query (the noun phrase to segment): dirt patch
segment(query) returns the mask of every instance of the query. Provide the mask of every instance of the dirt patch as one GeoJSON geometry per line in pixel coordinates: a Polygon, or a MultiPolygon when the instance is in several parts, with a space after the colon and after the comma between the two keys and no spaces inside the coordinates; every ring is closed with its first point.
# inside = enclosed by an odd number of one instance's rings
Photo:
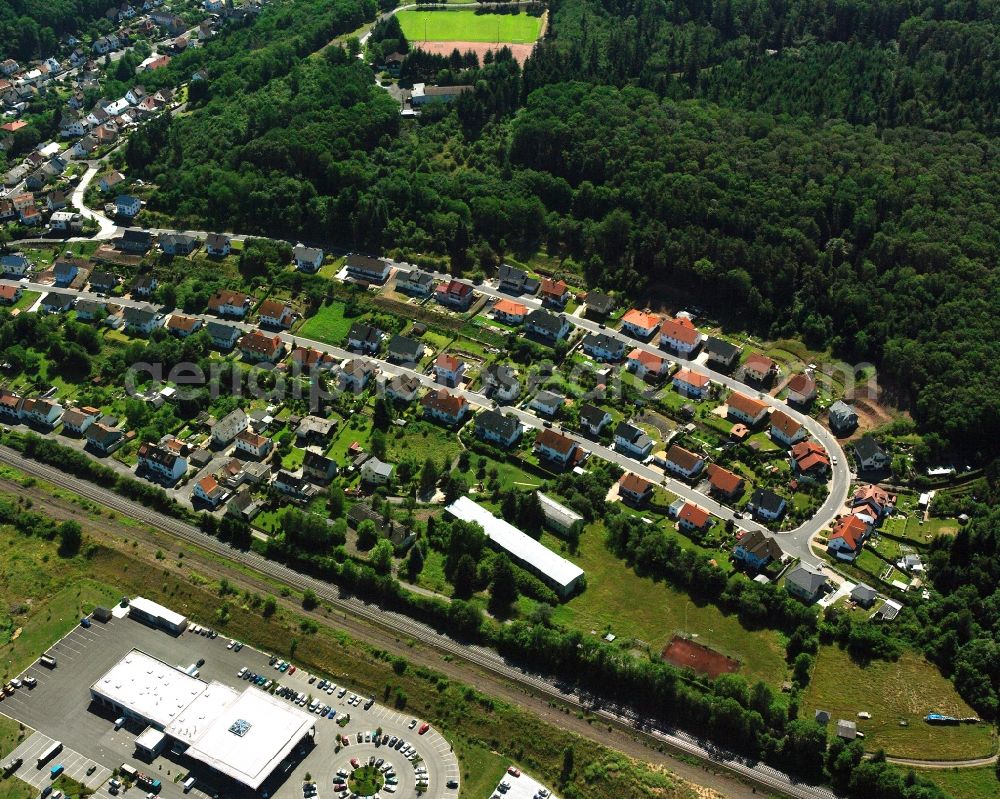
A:
{"type": "Polygon", "coordinates": [[[481,64],[486,53],[492,51],[494,52],[504,47],[508,47],[515,59],[522,67],[534,48],[534,44],[522,44],[456,41],[421,41],[410,43],[414,46],[428,53],[447,57],[456,49],[463,54],[471,50],[478,56],[481,64]]]}
{"type": "Polygon", "coordinates": [[[683,668],[690,668],[713,679],[723,674],[737,672],[741,666],[739,662],[692,640],[675,635],[668,643],[661,653],[662,659],[671,664],[683,668]]]}

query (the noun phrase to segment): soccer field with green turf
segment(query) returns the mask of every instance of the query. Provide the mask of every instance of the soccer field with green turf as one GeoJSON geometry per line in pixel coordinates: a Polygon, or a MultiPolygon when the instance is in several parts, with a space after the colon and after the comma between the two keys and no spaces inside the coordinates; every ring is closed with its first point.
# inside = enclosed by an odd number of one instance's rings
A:
{"type": "Polygon", "coordinates": [[[446,10],[434,11],[408,10],[399,12],[397,16],[405,36],[410,42],[429,41],[456,41],[525,44],[531,44],[538,38],[542,23],[542,18],[524,14],[513,15],[505,14],[477,14],[471,10],[446,10]]]}

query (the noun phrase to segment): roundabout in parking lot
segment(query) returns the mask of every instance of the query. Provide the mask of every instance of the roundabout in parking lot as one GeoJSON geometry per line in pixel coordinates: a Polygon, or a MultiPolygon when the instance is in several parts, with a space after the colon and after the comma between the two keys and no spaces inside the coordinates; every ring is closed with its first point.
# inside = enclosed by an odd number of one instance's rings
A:
{"type": "Polygon", "coordinates": [[[348,785],[351,791],[359,796],[371,796],[377,793],[385,784],[385,780],[382,772],[375,768],[375,766],[366,764],[354,770],[351,774],[348,780],[348,785]]]}

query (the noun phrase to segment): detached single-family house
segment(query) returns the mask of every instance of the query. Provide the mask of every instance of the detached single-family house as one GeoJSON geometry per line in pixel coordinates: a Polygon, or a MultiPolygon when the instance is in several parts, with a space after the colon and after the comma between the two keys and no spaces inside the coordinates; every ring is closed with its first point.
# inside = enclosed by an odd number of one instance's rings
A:
{"type": "Polygon", "coordinates": [[[144,273],[137,276],[131,287],[130,291],[133,298],[150,298],[158,286],[158,281],[154,276],[148,273],[144,273]]]}
{"type": "Polygon", "coordinates": [[[501,364],[494,364],[484,368],[481,374],[484,386],[488,390],[491,397],[499,402],[512,402],[520,394],[521,386],[515,370],[509,366],[501,364]]]}
{"type": "Polygon", "coordinates": [[[346,260],[346,267],[348,275],[355,279],[365,282],[381,284],[387,280],[391,272],[389,263],[381,259],[351,253],[346,260]]]}
{"type": "Polygon", "coordinates": [[[849,501],[852,508],[852,513],[870,521],[873,525],[877,526],[881,520],[893,510],[894,504],[894,497],[890,496],[886,491],[875,485],[869,484],[858,488],[849,501]]]}
{"type": "Polygon", "coordinates": [[[384,380],[383,389],[385,396],[394,402],[403,403],[409,403],[413,401],[421,384],[418,378],[412,375],[398,375],[384,380]]]}
{"type": "Polygon", "coordinates": [[[421,341],[397,334],[393,336],[389,343],[387,355],[389,361],[393,363],[404,364],[416,364],[424,354],[424,346],[421,341]]]}
{"type": "Polygon", "coordinates": [[[743,532],[738,539],[732,552],[734,560],[755,571],[759,571],[774,561],[780,562],[783,557],[783,552],[773,537],[769,536],[758,530],[743,532]]]}
{"type": "Polygon", "coordinates": [[[838,436],[850,435],[857,427],[859,419],[857,414],[851,406],[839,399],[831,405],[828,411],[828,417],[831,430],[838,436]]]}
{"type": "Polygon", "coordinates": [[[68,287],[77,277],[79,270],[77,264],[72,261],[66,260],[57,260],[53,267],[54,281],[54,285],[61,288],[68,287]]]}
{"type": "Polygon", "coordinates": [[[243,456],[259,460],[266,458],[273,448],[273,444],[272,440],[264,436],[254,433],[249,430],[243,430],[235,438],[237,451],[243,456]]]}
{"type": "Polygon", "coordinates": [[[784,513],[786,509],[786,500],[771,490],[764,488],[759,488],[754,491],[748,504],[748,508],[752,509],[755,518],[759,521],[773,521],[779,519],[784,513]]]}
{"type": "Polygon", "coordinates": [[[152,306],[137,307],[129,306],[123,310],[123,318],[126,331],[132,333],[147,335],[162,324],[162,318],[152,306]]]}
{"type": "Polygon", "coordinates": [[[374,354],[378,352],[384,334],[377,327],[361,322],[357,322],[352,325],[347,338],[347,348],[353,351],[358,351],[367,354],[374,354]]]}
{"type": "Polygon", "coordinates": [[[435,298],[438,303],[457,311],[467,311],[474,297],[474,291],[472,286],[461,281],[453,279],[446,283],[439,284],[435,290],[435,298]]]}
{"type": "Polygon", "coordinates": [[[701,342],[701,335],[689,318],[683,316],[664,320],[660,328],[660,346],[675,352],[685,357],[689,357],[697,349],[701,342]]]}
{"type": "Polygon", "coordinates": [[[688,532],[694,532],[705,533],[711,526],[711,514],[706,510],[691,502],[686,502],[681,508],[677,515],[679,529],[688,532]]]}
{"type": "Polygon", "coordinates": [[[302,371],[310,371],[314,369],[324,369],[328,370],[332,369],[339,364],[339,360],[333,356],[316,348],[296,347],[292,351],[290,357],[292,363],[298,365],[302,371]]]}
{"type": "Polygon", "coordinates": [[[246,315],[252,304],[251,298],[243,293],[231,290],[224,289],[215,292],[208,300],[208,310],[220,316],[242,318],[246,315]]]}
{"type": "Polygon", "coordinates": [[[198,246],[199,240],[193,236],[181,233],[170,233],[159,236],[159,245],[164,254],[178,256],[188,255],[198,246]]]}
{"type": "Polygon", "coordinates": [[[710,382],[709,377],[686,368],[681,368],[673,377],[672,384],[675,390],[684,397],[699,399],[703,398],[710,382]]]}
{"type": "Polygon", "coordinates": [[[771,415],[771,424],[770,433],[773,440],[788,447],[806,438],[808,433],[802,424],[781,410],[775,410],[771,415]]]}
{"type": "Polygon", "coordinates": [[[100,294],[108,294],[112,293],[119,283],[117,276],[112,273],[102,270],[94,270],[89,277],[89,286],[91,291],[100,294]]]}
{"type": "Polygon", "coordinates": [[[26,422],[49,428],[54,427],[59,421],[64,411],[62,404],[43,399],[32,398],[25,399],[21,407],[21,418],[26,422]]]}
{"type": "Polygon", "coordinates": [[[622,317],[621,332],[644,341],[649,341],[663,322],[660,316],[632,308],[622,317]]]}
{"type": "Polygon", "coordinates": [[[180,479],[186,472],[188,468],[188,462],[186,458],[168,448],[150,443],[143,443],[140,448],[138,454],[138,465],[139,471],[146,471],[169,483],[173,483],[180,479]]]}
{"type": "Polygon", "coordinates": [[[0,267],[6,277],[11,277],[20,278],[26,276],[31,268],[31,262],[21,253],[15,253],[0,256],[0,267]]]}
{"type": "Polygon", "coordinates": [[[236,408],[216,423],[212,428],[212,442],[217,446],[227,446],[241,433],[249,429],[249,417],[242,409],[236,408]]]}
{"type": "Polygon", "coordinates": [[[653,495],[653,485],[650,481],[646,480],[631,472],[625,472],[618,481],[619,497],[625,502],[634,506],[644,505],[653,495]]]}
{"type": "Polygon", "coordinates": [[[101,415],[100,410],[93,408],[85,407],[83,408],[71,408],[64,411],[62,418],[63,433],[71,433],[78,436],[83,436],[93,423],[97,421],[101,415]]]}
{"type": "Polygon", "coordinates": [[[497,444],[505,448],[509,448],[514,445],[520,436],[523,428],[515,416],[506,415],[497,410],[488,409],[476,415],[474,432],[477,437],[484,441],[497,444]]]}
{"type": "Polygon", "coordinates": [[[566,283],[562,280],[554,280],[549,278],[545,278],[541,280],[540,291],[540,295],[543,305],[560,311],[564,309],[570,297],[570,292],[566,283]]]}
{"type": "Polygon", "coordinates": [[[396,280],[396,290],[407,295],[423,298],[429,297],[434,292],[437,282],[432,274],[419,270],[412,270],[407,272],[398,272],[396,280]]]}
{"type": "Polygon", "coordinates": [[[120,429],[98,422],[94,422],[87,429],[85,434],[87,442],[86,447],[99,454],[105,455],[109,454],[125,440],[125,432],[120,429]]]}
{"type": "Polygon", "coordinates": [[[536,437],[533,448],[534,452],[540,457],[556,464],[564,467],[574,460],[579,445],[572,439],[549,428],[543,428],[536,437]]]}
{"type": "Polygon", "coordinates": [[[612,421],[612,417],[610,413],[604,409],[589,403],[582,403],[579,409],[579,417],[581,430],[596,438],[600,436],[604,430],[612,421]]]}
{"type": "Polygon", "coordinates": [[[532,278],[523,270],[505,263],[500,265],[498,272],[498,288],[502,291],[517,296],[523,294],[533,295],[538,291],[539,283],[536,279],[532,278]]]}
{"type": "Polygon", "coordinates": [[[16,303],[20,298],[22,294],[22,288],[18,285],[3,284],[5,285],[0,285],[0,304],[9,305],[16,303]]]}
{"type": "Polygon", "coordinates": [[[800,563],[789,571],[785,579],[785,587],[792,595],[811,603],[817,599],[824,591],[828,584],[827,578],[823,575],[821,568],[805,563],[800,563]]]}
{"type": "Polygon", "coordinates": [[[98,183],[99,187],[102,192],[107,193],[111,191],[126,179],[119,171],[115,171],[103,176],[98,183]]]}
{"type": "Polygon", "coordinates": [[[376,372],[376,367],[371,361],[360,359],[348,359],[342,366],[338,376],[338,384],[341,390],[350,391],[354,393],[361,393],[376,372]]]}
{"type": "Polygon", "coordinates": [[[738,392],[733,391],[727,399],[727,416],[752,428],[759,424],[767,415],[768,406],[764,403],[738,392]]]}
{"type": "Polygon", "coordinates": [[[40,304],[40,308],[43,312],[50,313],[60,313],[68,311],[72,308],[77,296],[71,293],[55,291],[49,291],[42,300],[40,304]]]}
{"type": "Polygon", "coordinates": [[[860,471],[879,471],[888,467],[890,463],[890,457],[874,438],[869,435],[865,435],[853,443],[855,457],[860,471]]]}
{"type": "Polygon", "coordinates": [[[218,257],[223,257],[229,255],[231,251],[231,239],[228,235],[220,233],[211,233],[207,235],[205,242],[205,250],[208,255],[218,257]]]}
{"type": "Polygon", "coordinates": [[[392,464],[386,463],[375,457],[370,457],[362,464],[360,472],[362,481],[367,484],[376,486],[388,484],[392,478],[394,467],[392,464]]]}
{"type": "Polygon", "coordinates": [[[745,488],[745,481],[741,476],[717,464],[710,464],[707,469],[710,485],[710,490],[712,494],[729,501],[738,500],[742,495],[745,488]]]}
{"type": "Polygon", "coordinates": [[[71,232],[78,232],[82,230],[83,222],[83,215],[69,211],[55,211],[50,217],[49,223],[52,231],[71,232]]]}
{"type": "Polygon", "coordinates": [[[185,338],[198,331],[203,325],[202,320],[194,317],[190,317],[179,314],[173,314],[168,321],[166,325],[167,330],[178,337],[185,338]]]}
{"type": "Polygon", "coordinates": [[[507,298],[500,298],[494,305],[492,309],[493,316],[496,320],[509,325],[518,325],[522,323],[528,311],[527,307],[523,304],[507,298]]]}
{"type": "Polygon", "coordinates": [[[665,468],[672,473],[687,479],[691,479],[701,472],[705,465],[704,458],[674,443],[667,452],[665,462],[665,468]]]}
{"type": "Polygon", "coordinates": [[[318,271],[322,265],[324,257],[324,253],[322,249],[305,246],[299,242],[293,249],[293,256],[297,269],[310,273],[314,273],[318,271]]]}
{"type": "Polygon", "coordinates": [[[197,481],[193,490],[193,497],[213,508],[217,507],[228,495],[227,490],[219,484],[215,477],[208,475],[197,481]]]}
{"type": "Polygon", "coordinates": [[[274,299],[268,299],[260,304],[258,311],[259,323],[263,326],[281,329],[289,329],[295,320],[295,313],[291,306],[274,299]]]}
{"type": "Polygon", "coordinates": [[[830,460],[824,448],[814,441],[808,440],[794,444],[791,448],[791,461],[796,474],[806,479],[822,479],[828,473],[830,466],[830,460]]]}
{"type": "Polygon", "coordinates": [[[669,372],[670,366],[670,360],[640,348],[634,348],[628,355],[627,366],[629,370],[634,372],[638,378],[659,379],[669,372]]]}
{"type": "Polygon", "coordinates": [[[595,359],[601,361],[616,362],[621,360],[624,356],[625,344],[621,339],[606,333],[587,333],[582,342],[581,347],[586,354],[595,359]]]}
{"type": "Polygon", "coordinates": [[[803,373],[799,373],[792,376],[786,385],[787,397],[787,401],[792,404],[802,407],[807,406],[816,398],[817,386],[815,379],[809,375],[803,373]]]}
{"type": "Polygon", "coordinates": [[[451,393],[444,388],[436,390],[432,390],[425,395],[421,401],[424,411],[425,418],[442,422],[449,425],[459,424],[465,417],[469,411],[470,406],[465,398],[451,393]]]}
{"type": "Polygon", "coordinates": [[[651,453],[654,441],[642,430],[622,420],[616,428],[614,434],[614,448],[624,454],[641,461],[646,459],[651,453]]]}
{"type": "Polygon", "coordinates": [[[548,417],[555,417],[566,401],[563,396],[547,390],[541,390],[535,395],[530,404],[530,408],[548,417]]]}
{"type": "Polygon", "coordinates": [[[851,592],[850,597],[852,601],[864,608],[870,608],[874,603],[878,596],[877,590],[863,583],[858,583],[851,592]]]}
{"type": "Polygon", "coordinates": [[[872,528],[870,524],[862,518],[856,515],[845,515],[835,522],[829,535],[827,549],[840,560],[852,562],[860,555],[864,543],[869,536],[872,528]]]}
{"type": "Polygon", "coordinates": [[[586,295],[584,313],[587,318],[598,321],[605,321],[615,307],[615,302],[612,297],[599,291],[591,291],[586,295]]]}
{"type": "Polygon", "coordinates": [[[275,476],[272,482],[273,487],[283,494],[296,500],[303,501],[309,498],[315,494],[315,487],[306,482],[303,477],[298,476],[291,473],[286,470],[282,469],[275,476]]]}
{"type": "Polygon", "coordinates": [[[243,335],[239,342],[239,349],[246,360],[252,362],[268,362],[275,363],[280,360],[286,348],[279,335],[270,336],[259,330],[254,330],[243,335]]]}
{"type": "Polygon", "coordinates": [[[456,387],[461,383],[465,368],[465,363],[461,360],[447,353],[442,353],[437,356],[433,367],[435,375],[435,382],[448,387],[456,387]]]}
{"type": "Polygon", "coordinates": [[[120,217],[131,219],[138,215],[141,210],[142,204],[139,198],[129,195],[120,195],[114,200],[116,214],[120,217]]]}
{"type": "Polygon", "coordinates": [[[296,431],[296,436],[298,444],[303,447],[313,444],[325,447],[329,444],[338,424],[335,419],[329,419],[309,414],[301,418],[296,431]]]}
{"type": "Polygon", "coordinates": [[[743,366],[745,377],[750,380],[760,383],[766,383],[771,381],[778,373],[778,365],[770,358],[758,353],[752,353],[747,359],[743,366]]]}
{"type": "Polygon", "coordinates": [[[564,314],[555,315],[544,310],[539,309],[530,312],[525,319],[524,325],[527,330],[534,333],[547,341],[554,343],[564,338],[570,330],[570,323],[564,314]]]}
{"type": "Polygon", "coordinates": [[[102,320],[106,319],[108,315],[107,306],[106,302],[85,299],[77,300],[75,308],[77,320],[83,321],[102,320]]]}
{"type": "Polygon", "coordinates": [[[326,484],[337,475],[339,468],[335,460],[307,449],[303,458],[303,477],[315,483],[326,484]]]}
{"type": "Polygon", "coordinates": [[[121,249],[125,252],[130,254],[141,255],[147,253],[152,246],[152,234],[146,230],[132,229],[127,229],[124,233],[120,241],[121,249]]]}
{"type": "Polygon", "coordinates": [[[206,325],[206,331],[212,340],[213,345],[219,349],[227,351],[233,348],[241,335],[241,331],[238,327],[220,322],[214,321],[209,321],[206,325]]]}

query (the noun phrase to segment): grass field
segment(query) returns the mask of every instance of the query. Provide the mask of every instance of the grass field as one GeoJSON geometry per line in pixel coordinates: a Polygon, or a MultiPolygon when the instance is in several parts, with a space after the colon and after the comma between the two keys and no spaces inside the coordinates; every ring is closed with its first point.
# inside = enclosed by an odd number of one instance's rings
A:
{"type": "Polygon", "coordinates": [[[994,767],[952,769],[917,769],[917,773],[936,784],[955,799],[995,799],[1000,793],[1000,781],[997,777],[994,767]]]}
{"type": "MultiPolygon", "coordinates": [[[[613,556],[605,547],[603,526],[591,524],[581,537],[578,555],[561,553],[586,571],[588,589],[557,609],[554,616],[556,621],[586,632],[596,630],[602,634],[609,629],[617,636],[641,639],[658,654],[676,632],[682,631],[698,635],[696,641],[742,661],[739,673],[752,682],[759,679],[777,688],[787,675],[783,644],[776,631],[747,631],[734,616],[724,614],[713,605],[699,606],[684,593],[669,586],[637,575],[622,561],[613,556]]],[[[542,543],[558,552],[563,543],[557,538],[545,533],[542,543]]]]}
{"type": "Polygon", "coordinates": [[[296,333],[302,337],[331,344],[340,344],[345,340],[356,319],[345,318],[344,314],[345,304],[337,300],[321,307],[315,315],[306,320],[296,333]]]}
{"type": "Polygon", "coordinates": [[[387,434],[387,457],[390,462],[395,462],[404,457],[413,457],[420,465],[430,456],[438,465],[446,464],[450,467],[451,461],[461,452],[461,445],[455,433],[432,423],[423,421],[412,421],[404,428],[393,427],[387,434]]]}
{"type": "Polygon", "coordinates": [[[934,666],[916,654],[908,652],[897,662],[877,662],[863,669],[838,647],[828,646],[820,648],[810,683],[803,695],[801,706],[811,714],[816,708],[829,711],[834,721],[841,718],[857,721],[859,730],[864,731],[866,748],[872,751],[883,747],[889,755],[927,759],[961,759],[987,756],[996,750],[995,736],[988,725],[963,725],[955,727],[932,727],[922,720],[931,711],[963,717],[976,715],[934,666]],[[871,720],[858,720],[855,715],[861,711],[871,712],[871,720]],[[908,726],[900,726],[900,720],[906,721],[908,726]]]}
{"type": "Polygon", "coordinates": [[[529,44],[538,39],[543,19],[525,14],[478,14],[469,10],[456,10],[429,11],[409,10],[399,12],[397,16],[405,35],[411,42],[434,41],[504,42],[518,44],[529,44]]]}

